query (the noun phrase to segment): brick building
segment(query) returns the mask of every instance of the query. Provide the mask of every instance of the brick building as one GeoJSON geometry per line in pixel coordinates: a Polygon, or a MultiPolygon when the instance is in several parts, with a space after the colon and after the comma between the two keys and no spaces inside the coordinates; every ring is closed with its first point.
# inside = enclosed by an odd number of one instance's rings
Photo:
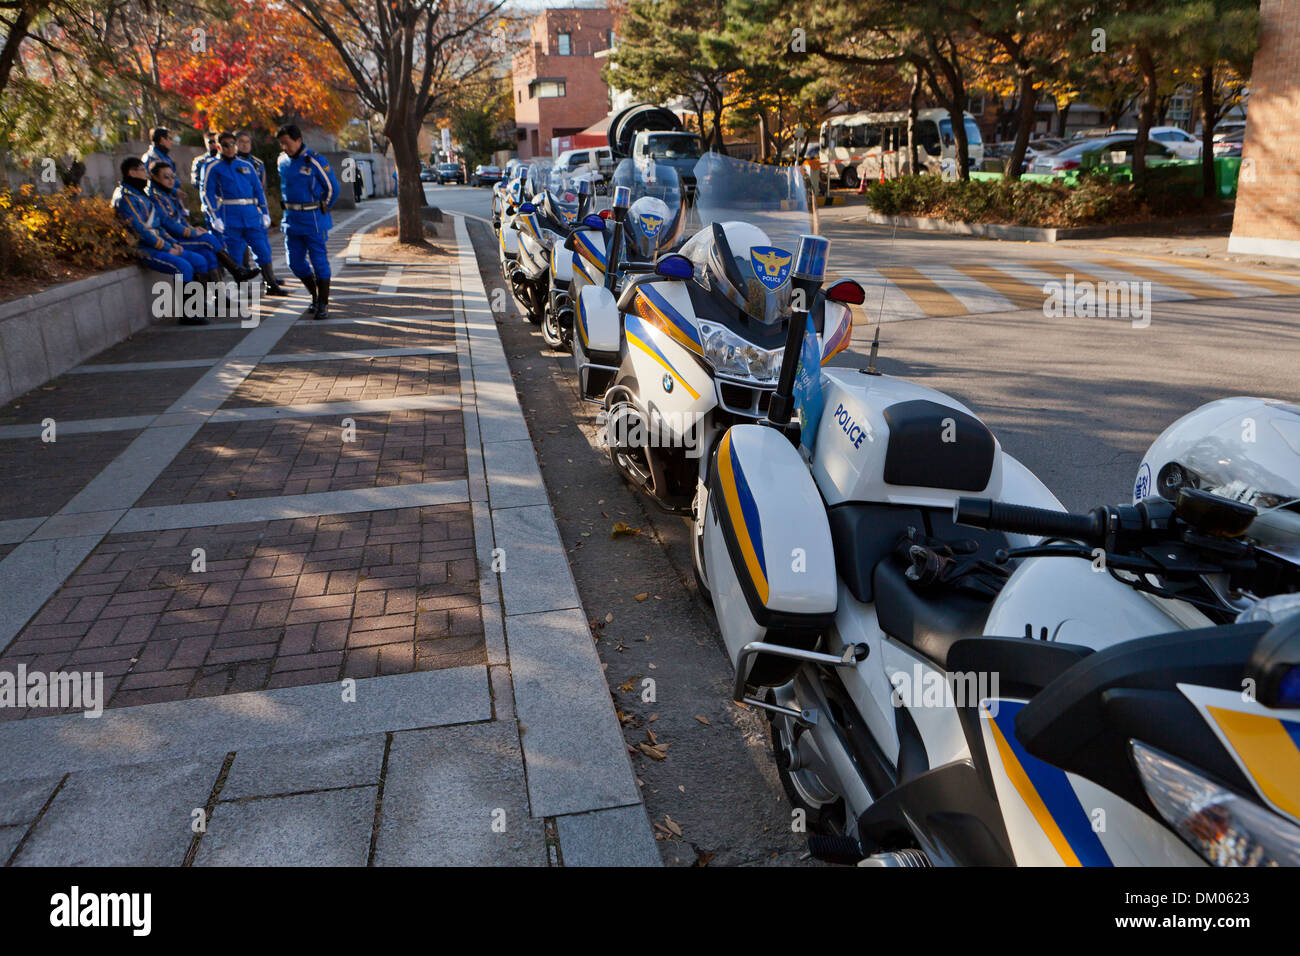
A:
{"type": "Polygon", "coordinates": [[[1259,44],[1252,71],[1249,113],[1232,235],[1228,244],[1231,252],[1300,258],[1300,127],[1296,123],[1297,104],[1300,100],[1300,0],[1261,0],[1259,44]]]}
{"type": "Polygon", "coordinates": [[[609,48],[613,23],[613,13],[603,7],[545,9],[531,22],[527,46],[514,56],[512,64],[514,110],[519,139],[518,154],[520,158],[551,157],[551,138],[574,135],[599,121],[610,110],[610,92],[600,75],[605,59],[594,55],[609,48]]]}

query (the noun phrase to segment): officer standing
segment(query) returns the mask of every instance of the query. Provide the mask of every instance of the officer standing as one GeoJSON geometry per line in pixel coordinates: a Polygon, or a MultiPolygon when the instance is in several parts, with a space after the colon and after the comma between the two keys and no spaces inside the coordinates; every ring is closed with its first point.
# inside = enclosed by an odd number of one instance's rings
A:
{"type": "Polygon", "coordinates": [[[209,164],[217,160],[219,152],[218,147],[218,135],[216,131],[210,131],[205,134],[205,143],[207,151],[196,156],[191,165],[191,183],[198,191],[206,213],[206,205],[203,200],[203,174],[209,164]]]}
{"type": "Polygon", "coordinates": [[[264,192],[266,187],[266,167],[264,161],[252,153],[252,141],[251,134],[245,130],[241,130],[236,137],[237,156],[242,159],[253,164],[258,173],[264,192]]]}
{"type": "Polygon", "coordinates": [[[321,156],[306,148],[299,126],[290,124],[279,127],[276,135],[283,151],[277,162],[284,214],[281,228],[285,233],[286,253],[290,269],[304,284],[313,297],[307,312],[317,319],[326,319],[331,275],[326,243],[332,224],[330,211],[338,200],[340,186],[327,161],[321,156]]]}
{"type": "Polygon", "coordinates": [[[176,163],[169,153],[173,143],[169,130],[163,127],[155,127],[151,133],[151,147],[142,155],[141,159],[147,169],[152,169],[155,162],[163,161],[176,173],[176,163]]]}
{"type": "Polygon", "coordinates": [[[215,231],[224,237],[227,251],[236,262],[242,260],[246,246],[251,247],[265,280],[265,294],[275,296],[286,296],[290,294],[274,276],[267,230],[271,222],[263,188],[252,164],[238,158],[234,134],[224,131],[218,138],[220,157],[207,166],[203,174],[205,206],[215,231]]]}
{"type": "MultiPolygon", "coordinates": [[[[133,156],[122,161],[120,168],[122,177],[112,196],[111,204],[117,215],[123,219],[136,236],[135,254],[147,267],[164,274],[181,276],[184,283],[192,282],[196,274],[206,271],[208,261],[199,253],[186,250],[166,236],[160,223],[160,217],[153,201],[146,192],[148,179],[143,162],[133,156]]],[[[195,325],[207,324],[207,318],[186,316],[181,312],[180,324],[195,325]]]]}

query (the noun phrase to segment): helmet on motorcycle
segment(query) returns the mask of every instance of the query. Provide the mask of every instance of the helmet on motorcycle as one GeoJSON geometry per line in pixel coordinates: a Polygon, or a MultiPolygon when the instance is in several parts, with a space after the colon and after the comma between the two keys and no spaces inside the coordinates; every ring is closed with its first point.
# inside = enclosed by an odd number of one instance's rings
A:
{"type": "Polygon", "coordinates": [[[681,253],[695,263],[697,275],[710,287],[718,290],[737,307],[760,323],[769,324],[777,322],[789,311],[792,293],[789,277],[794,256],[791,252],[772,246],[763,230],[749,223],[731,221],[723,223],[716,222],[697,233],[681,248],[681,253]]]}
{"type": "Polygon", "coordinates": [[[629,247],[635,256],[643,260],[651,258],[672,229],[672,212],[662,199],[651,196],[644,196],[636,200],[629,208],[626,217],[626,234],[629,247]]]}
{"type": "Polygon", "coordinates": [[[1196,488],[1252,505],[1259,513],[1246,534],[1263,544],[1300,557],[1300,406],[1273,399],[1235,397],[1208,403],[1172,423],[1150,446],[1139,468],[1133,492],[1134,502],[1156,495],[1175,502],[1181,488],[1196,488]]]}

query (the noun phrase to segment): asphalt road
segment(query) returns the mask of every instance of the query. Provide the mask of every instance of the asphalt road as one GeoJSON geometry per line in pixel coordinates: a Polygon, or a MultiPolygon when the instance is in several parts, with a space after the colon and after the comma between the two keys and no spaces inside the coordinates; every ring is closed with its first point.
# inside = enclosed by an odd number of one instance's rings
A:
{"type": "MultiPolygon", "coordinates": [[[[577,401],[570,358],[548,350],[534,328],[514,314],[498,321],[580,593],[600,639],[597,643],[631,748],[647,740],[647,730],[670,744],[665,761],[633,756],[653,822],[670,816],[684,834],[660,844],[666,863],[789,863],[797,860],[803,838],[789,832],[789,808],[775,776],[762,718],[730,703],[730,670],[707,607],[693,583],[685,522],[659,511],[622,483],[595,444],[594,408],[577,401]],[[656,680],[657,702],[641,703],[638,690],[645,676],[656,680]],[[609,530],[619,520],[642,532],[611,540],[609,530]]],[[[1153,303],[1150,326],[1136,329],[1126,320],[1045,318],[1040,310],[887,322],[880,326],[880,369],[951,393],[985,419],[1006,450],[1028,465],[1071,510],[1128,500],[1141,455],[1160,430],[1201,403],[1238,393],[1300,399],[1300,295],[1153,303]]],[[[832,241],[832,270],[845,276],[862,267],[1078,257],[1078,248],[906,234],[828,219],[821,226],[832,241]]],[[[489,192],[451,186],[427,189],[432,204],[481,219],[471,230],[488,290],[501,286],[491,234],[489,192]]],[[[858,315],[853,346],[834,365],[865,367],[876,316],[858,315]]]]}

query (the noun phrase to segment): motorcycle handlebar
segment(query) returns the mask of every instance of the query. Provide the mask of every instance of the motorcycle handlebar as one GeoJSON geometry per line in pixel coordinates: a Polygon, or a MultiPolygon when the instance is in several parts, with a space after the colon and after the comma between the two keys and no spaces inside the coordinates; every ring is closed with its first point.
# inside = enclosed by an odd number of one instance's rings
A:
{"type": "Polygon", "coordinates": [[[985,529],[1045,537],[1062,537],[1099,545],[1103,543],[1106,531],[1103,509],[1084,514],[1062,512],[995,501],[985,498],[960,497],[954,508],[954,519],[956,523],[985,529]]]}

